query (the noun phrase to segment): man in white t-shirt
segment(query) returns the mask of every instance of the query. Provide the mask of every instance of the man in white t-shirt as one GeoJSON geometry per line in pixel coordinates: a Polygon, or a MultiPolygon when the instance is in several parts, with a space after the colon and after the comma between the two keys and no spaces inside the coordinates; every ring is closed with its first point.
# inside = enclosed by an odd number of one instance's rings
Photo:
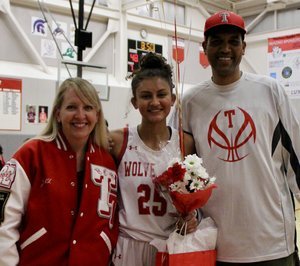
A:
{"type": "Polygon", "coordinates": [[[300,200],[300,169],[299,165],[300,151],[300,126],[283,87],[274,79],[265,76],[242,72],[240,68],[240,62],[245,52],[246,44],[244,37],[246,32],[244,20],[235,13],[227,11],[221,11],[208,18],[205,24],[203,48],[212,69],[212,78],[187,91],[182,100],[183,114],[183,129],[194,136],[197,152],[201,156],[209,174],[216,177],[218,188],[203,209],[203,215],[213,217],[218,227],[217,254],[217,266],[233,265],[288,266],[297,265],[298,261],[295,242],[295,221],[292,192],[296,198],[300,200]]]}

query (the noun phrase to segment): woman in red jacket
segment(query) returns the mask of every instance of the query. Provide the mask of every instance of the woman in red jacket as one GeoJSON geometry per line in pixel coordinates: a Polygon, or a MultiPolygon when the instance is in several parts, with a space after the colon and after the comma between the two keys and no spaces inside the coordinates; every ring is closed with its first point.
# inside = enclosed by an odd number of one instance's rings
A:
{"type": "Polygon", "coordinates": [[[5,163],[3,155],[3,149],[1,145],[0,146],[0,171],[2,169],[5,163]]]}
{"type": "Polygon", "coordinates": [[[87,81],[80,78],[70,78],[63,82],[56,97],[50,119],[43,133],[23,145],[6,164],[0,174],[0,266],[25,265],[73,265],[108,265],[111,253],[116,243],[118,232],[118,221],[116,213],[117,179],[115,163],[107,150],[108,145],[106,127],[100,100],[94,87],[87,81]]]}

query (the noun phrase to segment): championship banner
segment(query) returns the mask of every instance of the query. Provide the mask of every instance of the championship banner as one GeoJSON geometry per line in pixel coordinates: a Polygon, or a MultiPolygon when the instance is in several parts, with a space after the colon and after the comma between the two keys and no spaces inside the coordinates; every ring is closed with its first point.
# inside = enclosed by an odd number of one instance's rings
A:
{"type": "Polygon", "coordinates": [[[9,78],[0,77],[0,130],[21,130],[21,108],[22,86],[22,80],[9,78]]]}
{"type": "Polygon", "coordinates": [[[180,63],[184,61],[184,39],[180,38],[177,38],[177,49],[176,48],[176,38],[174,37],[173,36],[172,47],[172,56],[175,61],[180,64],[180,63]]]}
{"type": "Polygon", "coordinates": [[[199,48],[199,62],[201,66],[205,69],[206,68],[210,65],[208,61],[207,57],[204,52],[202,45],[200,43],[199,48]]]}
{"type": "Polygon", "coordinates": [[[269,75],[278,80],[284,87],[286,91],[291,98],[300,98],[300,33],[295,35],[287,36],[276,38],[272,38],[268,39],[268,53],[269,75]]]}

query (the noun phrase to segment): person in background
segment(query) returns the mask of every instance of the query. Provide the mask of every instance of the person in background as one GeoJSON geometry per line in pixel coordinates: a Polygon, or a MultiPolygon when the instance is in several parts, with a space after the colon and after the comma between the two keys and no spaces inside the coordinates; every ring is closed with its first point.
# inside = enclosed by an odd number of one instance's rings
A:
{"type": "Polygon", "coordinates": [[[0,171],[2,169],[5,163],[4,157],[3,154],[3,149],[1,145],[0,146],[0,171]]]}
{"type": "Polygon", "coordinates": [[[42,123],[46,123],[47,121],[47,113],[45,111],[45,107],[41,107],[41,109],[39,113],[39,122],[42,123]]]}
{"type": "Polygon", "coordinates": [[[41,134],[25,142],[6,164],[0,173],[1,214],[0,227],[0,266],[25,265],[79,265],[108,265],[112,251],[116,244],[118,235],[118,217],[116,212],[117,200],[117,183],[116,164],[108,151],[108,139],[102,107],[96,90],[88,81],[80,78],[69,78],[62,83],[54,101],[53,108],[49,122],[41,134]]]}
{"type": "Polygon", "coordinates": [[[34,106],[29,106],[28,109],[27,116],[27,120],[29,123],[33,123],[35,122],[36,114],[34,106]]]}
{"type": "MultiPolygon", "coordinates": [[[[180,158],[179,137],[177,130],[166,125],[166,119],[176,98],[172,91],[174,86],[172,82],[172,70],[163,57],[150,52],[142,58],[140,68],[132,76],[132,97],[131,102],[136,110],[137,108],[143,118],[139,126],[115,130],[110,132],[113,142],[112,153],[118,164],[120,207],[119,215],[120,223],[120,234],[113,260],[114,266],[148,266],[155,265],[155,258],[157,250],[149,244],[154,238],[167,239],[170,233],[175,229],[176,217],[169,215],[176,212],[170,200],[155,188],[152,179],[163,172],[171,159],[180,158]]],[[[196,216],[193,212],[185,219],[188,223],[188,232],[195,230],[198,224],[196,216]]],[[[186,153],[193,153],[193,139],[187,135],[186,146],[186,153]]]]}
{"type": "Polygon", "coordinates": [[[208,216],[214,219],[218,227],[217,250],[217,266],[224,266],[234,265],[285,266],[297,265],[299,260],[295,251],[295,220],[293,202],[293,194],[299,201],[300,197],[300,170],[299,166],[300,150],[300,126],[284,88],[274,78],[240,71],[240,63],[247,47],[244,38],[246,33],[244,20],[237,14],[227,11],[221,11],[208,18],[205,22],[203,48],[212,69],[212,78],[197,85],[186,92],[183,97],[183,129],[194,137],[197,153],[203,160],[204,165],[210,175],[216,176],[218,189],[202,209],[204,216],[208,216]]]}

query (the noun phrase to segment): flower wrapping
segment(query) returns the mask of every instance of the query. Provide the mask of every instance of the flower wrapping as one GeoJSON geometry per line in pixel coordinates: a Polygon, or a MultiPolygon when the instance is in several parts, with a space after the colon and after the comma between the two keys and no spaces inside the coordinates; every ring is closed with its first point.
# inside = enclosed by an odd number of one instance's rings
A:
{"type": "Polygon", "coordinates": [[[199,190],[193,193],[187,194],[180,193],[176,191],[170,192],[170,195],[173,203],[178,212],[184,216],[185,216],[192,211],[196,209],[200,208],[206,204],[212,193],[212,190],[217,187],[216,186],[215,184],[211,184],[209,187],[203,190],[199,190]]]}

